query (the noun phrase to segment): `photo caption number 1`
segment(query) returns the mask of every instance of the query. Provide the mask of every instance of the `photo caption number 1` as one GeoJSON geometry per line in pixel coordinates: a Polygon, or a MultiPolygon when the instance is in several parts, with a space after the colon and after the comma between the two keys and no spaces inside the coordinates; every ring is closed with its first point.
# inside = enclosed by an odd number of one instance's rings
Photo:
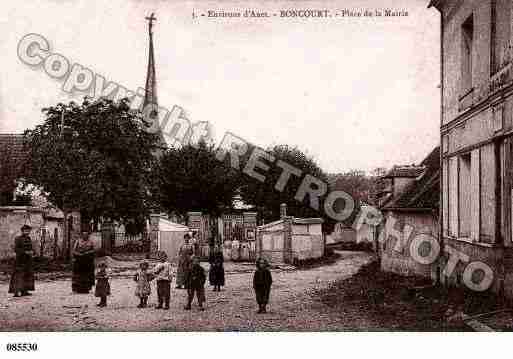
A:
{"type": "Polygon", "coordinates": [[[38,350],[38,346],[37,343],[8,343],[6,346],[7,351],[10,352],[34,352],[38,350]]]}

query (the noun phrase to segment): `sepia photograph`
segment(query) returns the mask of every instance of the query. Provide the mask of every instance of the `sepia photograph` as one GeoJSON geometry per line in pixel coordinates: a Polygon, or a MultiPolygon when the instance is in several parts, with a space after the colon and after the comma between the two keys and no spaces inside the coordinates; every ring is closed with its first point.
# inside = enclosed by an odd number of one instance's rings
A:
{"type": "Polygon", "coordinates": [[[456,333],[513,331],[513,80],[512,70],[513,8],[512,0],[190,0],[25,0],[2,0],[0,10],[0,276],[0,353],[39,352],[44,339],[12,339],[30,333],[95,333],[92,342],[109,332],[142,333],[214,333],[213,341],[227,333],[268,333],[262,340],[283,333],[336,333],[349,341],[353,332],[456,333]]]}

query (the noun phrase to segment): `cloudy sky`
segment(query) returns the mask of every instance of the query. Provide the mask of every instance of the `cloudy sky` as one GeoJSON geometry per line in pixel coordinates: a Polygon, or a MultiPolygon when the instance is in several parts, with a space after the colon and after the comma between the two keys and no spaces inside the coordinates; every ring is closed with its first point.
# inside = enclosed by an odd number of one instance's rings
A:
{"type": "MultiPolygon", "coordinates": [[[[298,146],[317,159],[325,171],[336,172],[418,162],[439,142],[439,15],[434,9],[427,9],[428,0],[259,1],[251,2],[219,1],[65,0],[2,0],[0,6],[0,66],[0,132],[20,132],[39,123],[41,119],[40,108],[72,98],[61,89],[63,82],[49,77],[41,67],[29,67],[17,58],[17,48],[20,38],[29,33],[41,34],[49,41],[51,51],[62,54],[73,63],[80,63],[106,78],[134,90],[144,85],[147,62],[147,30],[144,16],[156,12],[155,39],[159,103],[169,109],[176,105],[183,107],[192,121],[208,121],[213,125],[218,142],[227,130],[263,147],[284,143],[298,146]],[[193,18],[192,13],[200,14],[209,10],[224,11],[242,11],[248,8],[272,12],[290,8],[329,9],[331,13],[347,10],[388,8],[408,11],[408,17],[301,19],[270,18],[266,19],[193,18]]],[[[79,100],[85,93],[76,93],[79,100]]]]}

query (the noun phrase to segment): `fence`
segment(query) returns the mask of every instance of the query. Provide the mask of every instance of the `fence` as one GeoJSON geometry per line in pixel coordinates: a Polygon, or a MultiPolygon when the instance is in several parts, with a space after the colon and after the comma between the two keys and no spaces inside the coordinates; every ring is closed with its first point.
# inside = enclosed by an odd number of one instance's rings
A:
{"type": "Polygon", "coordinates": [[[138,253],[149,252],[149,237],[147,233],[143,233],[135,235],[130,235],[126,233],[122,232],[115,232],[112,245],[114,252],[138,253]]]}
{"type": "Polygon", "coordinates": [[[226,241],[223,246],[223,255],[225,260],[240,261],[256,261],[256,242],[254,241],[234,242],[226,241]]]}

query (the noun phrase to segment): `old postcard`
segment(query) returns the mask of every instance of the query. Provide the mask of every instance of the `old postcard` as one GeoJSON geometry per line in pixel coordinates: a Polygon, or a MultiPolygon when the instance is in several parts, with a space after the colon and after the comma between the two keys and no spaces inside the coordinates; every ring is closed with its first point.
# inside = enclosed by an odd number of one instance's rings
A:
{"type": "MultiPolygon", "coordinates": [[[[513,327],[513,172],[513,96],[512,51],[513,8],[511,0],[404,0],[262,1],[4,0],[0,5],[1,58],[0,93],[0,330],[6,333],[45,332],[385,332],[510,331],[513,327]]],[[[4,340],[2,352],[38,352],[38,340],[4,340]]]]}

